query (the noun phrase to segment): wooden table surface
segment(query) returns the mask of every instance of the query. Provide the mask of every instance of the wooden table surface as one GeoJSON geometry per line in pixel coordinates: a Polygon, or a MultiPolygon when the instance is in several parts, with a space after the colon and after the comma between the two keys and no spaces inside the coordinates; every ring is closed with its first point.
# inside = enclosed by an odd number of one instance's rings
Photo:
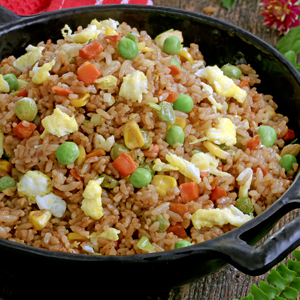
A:
{"type": "MultiPolygon", "coordinates": [[[[266,281],[266,277],[269,273],[254,277],[243,274],[232,266],[228,266],[213,274],[192,283],[165,291],[156,291],[154,295],[148,297],[149,300],[159,299],[160,300],[188,300],[192,299],[207,300],[230,300],[235,298],[239,299],[248,295],[250,288],[254,283],[258,285],[260,280],[266,281]]],[[[204,9],[211,6],[215,9],[211,16],[225,21],[240,27],[252,33],[258,37],[264,40],[271,45],[275,46],[280,37],[279,32],[264,25],[263,18],[260,14],[262,10],[262,6],[260,6],[260,0],[237,0],[236,4],[229,10],[224,7],[221,0],[153,0],[154,5],[173,7],[200,13],[204,13],[204,9]]],[[[299,214],[294,211],[283,218],[271,233],[275,232],[285,224],[289,222],[299,214]]],[[[294,258],[290,254],[287,258],[294,258]]],[[[185,271],[188,272],[188,265],[185,271]]]]}

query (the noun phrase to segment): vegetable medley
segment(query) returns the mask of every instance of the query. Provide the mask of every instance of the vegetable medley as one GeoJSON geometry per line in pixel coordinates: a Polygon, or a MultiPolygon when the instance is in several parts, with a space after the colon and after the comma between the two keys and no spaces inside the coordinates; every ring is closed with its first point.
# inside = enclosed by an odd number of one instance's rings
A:
{"type": "MultiPolygon", "coordinates": [[[[16,59],[12,57],[3,60],[0,66],[0,100],[2,112],[9,114],[8,121],[0,123],[0,173],[1,209],[6,212],[16,209],[13,199],[22,199],[28,204],[20,218],[12,226],[4,221],[0,224],[9,234],[1,237],[39,247],[45,247],[42,241],[47,233],[65,226],[69,249],[65,240],[63,246],[58,250],[72,253],[107,254],[102,248],[108,245],[117,250],[125,247],[128,229],[118,223],[124,213],[133,210],[138,225],[132,232],[130,245],[134,250],[125,254],[154,252],[182,248],[205,240],[205,232],[226,232],[244,224],[269,206],[287,190],[298,167],[296,156],[300,150],[300,146],[295,143],[295,132],[286,126],[287,118],[275,112],[276,105],[271,98],[263,98],[252,86],[260,81],[254,71],[247,65],[206,66],[201,53],[194,44],[188,48],[183,46],[182,32],[171,29],[158,35],[154,41],[146,34],[110,19],[102,21],[93,20],[86,28],[79,28],[75,33],[67,24],[62,30],[63,39],[53,45],[51,40],[36,46],[28,45],[25,54],[16,59]],[[33,139],[32,153],[39,157],[38,148],[49,143],[49,152],[40,163],[32,163],[34,155],[24,164],[20,164],[20,151],[33,139]],[[24,222],[37,237],[29,242],[14,233],[24,222]],[[114,120],[109,113],[127,107],[110,130],[114,120]],[[258,180],[264,181],[270,197],[257,190],[258,180]],[[155,73],[158,57],[163,68],[160,75],[155,73]],[[77,223],[72,219],[74,202],[80,212],[76,209],[77,223]],[[43,93],[50,85],[50,97],[43,99],[43,93]],[[129,204],[134,195],[143,199],[129,204]],[[58,54],[68,59],[64,66],[58,54]],[[117,220],[106,221],[112,213],[117,220]],[[12,107],[12,113],[5,110],[8,106],[12,107]],[[67,185],[72,185],[73,189],[67,190],[67,185]],[[54,139],[58,144],[52,148],[54,139]],[[264,106],[256,105],[261,100],[264,106]]],[[[120,251],[112,254],[124,254],[120,251]]]]}

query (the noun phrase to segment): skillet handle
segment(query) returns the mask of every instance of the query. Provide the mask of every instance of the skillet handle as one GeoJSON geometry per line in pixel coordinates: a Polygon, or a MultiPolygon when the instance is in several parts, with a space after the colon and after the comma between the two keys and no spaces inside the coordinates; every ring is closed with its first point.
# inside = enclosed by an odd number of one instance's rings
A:
{"type": "Polygon", "coordinates": [[[13,23],[13,22],[18,20],[22,17],[9,10],[3,6],[0,5],[0,17],[1,15],[0,22],[0,26],[7,25],[5,24],[13,23]]]}

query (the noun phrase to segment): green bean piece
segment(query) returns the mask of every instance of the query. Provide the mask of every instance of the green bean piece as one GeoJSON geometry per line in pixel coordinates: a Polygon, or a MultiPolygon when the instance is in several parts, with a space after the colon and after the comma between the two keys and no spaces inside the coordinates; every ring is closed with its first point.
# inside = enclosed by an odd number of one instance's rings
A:
{"type": "Polygon", "coordinates": [[[181,67],[178,61],[174,58],[172,58],[170,64],[170,65],[174,65],[177,66],[180,70],[181,68],[181,67]]]}
{"type": "Polygon", "coordinates": [[[56,156],[58,160],[61,164],[66,165],[74,163],[77,158],[79,155],[79,149],[76,143],[72,142],[65,142],[59,146],[56,151],[56,156]]]}
{"type": "Polygon", "coordinates": [[[297,161],[296,157],[290,154],[285,154],[287,155],[283,155],[279,161],[279,165],[283,168],[284,168],[286,172],[293,170],[293,164],[296,163],[297,163],[297,161]]]}
{"type": "Polygon", "coordinates": [[[192,154],[201,153],[205,153],[203,151],[196,149],[192,151],[192,154]]]}
{"type": "Polygon", "coordinates": [[[230,64],[225,64],[227,65],[222,66],[221,70],[223,71],[224,75],[230,78],[240,79],[242,75],[242,74],[241,70],[237,67],[230,64]]]}
{"type": "Polygon", "coordinates": [[[9,92],[13,91],[11,90],[17,91],[19,86],[19,83],[17,77],[13,74],[7,74],[3,76],[3,78],[9,85],[10,90],[9,92]]]}
{"type": "Polygon", "coordinates": [[[25,97],[18,100],[15,106],[15,112],[17,117],[21,120],[25,120],[30,122],[34,120],[37,115],[38,109],[36,102],[31,98],[27,97],[25,97]]]}
{"type": "Polygon", "coordinates": [[[242,149],[243,147],[242,143],[241,145],[241,140],[242,140],[245,138],[237,134],[236,137],[236,141],[237,141],[235,145],[235,147],[239,148],[237,149],[242,149]]]}
{"type": "Polygon", "coordinates": [[[151,182],[152,178],[151,172],[143,168],[138,167],[130,176],[129,179],[130,183],[136,188],[141,188],[147,186],[151,182]]]}
{"type": "Polygon", "coordinates": [[[138,48],[136,43],[132,40],[128,38],[123,38],[119,41],[118,46],[118,50],[121,56],[126,59],[129,60],[135,59],[138,54],[138,48]]]}
{"type": "Polygon", "coordinates": [[[158,116],[159,120],[164,122],[168,125],[171,125],[175,123],[175,114],[173,109],[171,103],[164,101],[159,104],[162,110],[158,111],[158,116]]]}
{"type": "Polygon", "coordinates": [[[6,189],[12,187],[14,187],[16,185],[16,181],[11,177],[9,176],[5,176],[0,179],[0,192],[1,192],[6,189]]]}
{"type": "Polygon", "coordinates": [[[7,154],[4,148],[3,151],[2,159],[8,160],[9,162],[10,158],[7,154]]]}
{"type": "Polygon", "coordinates": [[[192,98],[188,95],[183,94],[179,94],[177,99],[173,104],[173,109],[179,111],[181,111],[185,113],[189,113],[193,109],[194,105],[192,98]]]}
{"type": "Polygon", "coordinates": [[[156,221],[160,223],[157,232],[160,233],[164,232],[170,225],[170,224],[169,220],[165,219],[162,215],[158,215],[156,218],[156,221]]]}
{"type": "Polygon", "coordinates": [[[180,240],[177,242],[176,243],[174,248],[177,249],[182,248],[193,245],[189,242],[185,240],[180,240]]]}
{"type": "Polygon", "coordinates": [[[245,214],[249,214],[253,212],[254,210],[254,208],[249,197],[241,197],[236,200],[236,202],[235,206],[241,211],[245,214]]]}
{"type": "Polygon", "coordinates": [[[277,134],[275,129],[272,127],[265,125],[261,125],[257,132],[259,134],[259,138],[261,141],[262,145],[266,146],[267,147],[271,147],[275,142],[277,138],[277,134]]]}
{"type": "Polygon", "coordinates": [[[178,54],[181,48],[181,42],[179,38],[175,36],[170,36],[165,39],[163,44],[162,51],[167,54],[174,55],[178,54]]]}
{"type": "Polygon", "coordinates": [[[178,142],[182,144],[184,143],[184,133],[183,129],[179,126],[173,125],[168,131],[166,135],[166,140],[169,145],[172,146],[178,142]]]}
{"type": "Polygon", "coordinates": [[[154,163],[153,162],[147,163],[144,161],[140,164],[140,166],[138,167],[143,168],[147,170],[151,173],[152,177],[156,174],[156,171],[153,170],[153,167],[154,163]]]}
{"type": "Polygon", "coordinates": [[[150,136],[149,135],[148,131],[142,129],[140,130],[145,142],[145,144],[140,148],[143,149],[147,149],[151,146],[152,142],[152,137],[150,136]]]}
{"type": "Polygon", "coordinates": [[[110,152],[110,153],[112,160],[114,160],[120,155],[124,152],[128,153],[131,151],[123,144],[118,144],[114,146],[113,146],[110,152]]]}
{"type": "Polygon", "coordinates": [[[226,144],[220,144],[219,147],[223,150],[227,147],[226,144]]]}
{"type": "Polygon", "coordinates": [[[137,36],[129,32],[128,32],[126,36],[126,38],[128,38],[135,42],[136,43],[140,42],[139,41],[137,36]]]}
{"type": "Polygon", "coordinates": [[[102,187],[105,188],[112,189],[118,186],[119,184],[118,180],[117,180],[113,177],[109,175],[105,174],[103,174],[99,177],[104,179],[101,184],[102,187]]]}

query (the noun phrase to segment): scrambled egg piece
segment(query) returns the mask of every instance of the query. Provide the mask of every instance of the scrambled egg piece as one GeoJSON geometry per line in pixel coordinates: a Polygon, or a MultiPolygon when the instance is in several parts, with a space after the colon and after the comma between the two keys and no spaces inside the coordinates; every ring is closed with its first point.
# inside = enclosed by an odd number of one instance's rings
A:
{"type": "Polygon", "coordinates": [[[244,185],[240,186],[239,191],[239,198],[244,197],[248,197],[248,192],[250,188],[252,179],[253,177],[253,170],[250,168],[246,168],[246,169],[242,171],[236,179],[236,181],[240,181],[244,179],[244,178],[250,174],[250,178],[248,179],[244,185]]]}
{"type": "Polygon", "coordinates": [[[53,59],[51,62],[47,63],[45,63],[42,67],[38,67],[38,63],[36,63],[31,72],[32,81],[36,84],[41,84],[45,81],[46,81],[50,74],[49,72],[55,64],[55,60],[53,59]]]}
{"type": "Polygon", "coordinates": [[[115,103],[115,99],[112,95],[111,93],[104,93],[103,96],[103,101],[106,103],[111,106],[115,103]]]}
{"type": "Polygon", "coordinates": [[[99,31],[103,34],[108,35],[115,35],[119,33],[113,31],[116,31],[119,24],[119,22],[109,18],[109,19],[101,21],[94,19],[91,21],[90,25],[95,25],[99,31]]]}
{"type": "Polygon", "coordinates": [[[238,102],[243,103],[245,100],[247,96],[247,92],[236,85],[234,84],[233,80],[223,74],[223,71],[216,66],[210,67],[210,66],[203,69],[198,70],[195,74],[196,75],[207,80],[209,84],[210,85],[214,88],[217,94],[222,95],[226,97],[231,97],[235,98],[238,102]]]}
{"type": "Polygon", "coordinates": [[[58,196],[53,193],[48,193],[50,194],[43,196],[39,196],[39,194],[36,198],[36,202],[40,210],[41,209],[45,209],[51,211],[52,214],[56,217],[61,218],[64,214],[66,210],[66,203],[62,198],[58,196]]]}
{"type": "Polygon", "coordinates": [[[154,171],[163,172],[172,171],[176,171],[180,169],[177,167],[175,167],[170,164],[163,163],[159,158],[158,158],[154,160],[154,164],[152,168],[153,170],[154,171]]]}
{"type": "Polygon", "coordinates": [[[232,146],[232,145],[236,144],[236,127],[229,118],[220,118],[219,120],[219,124],[215,127],[210,128],[205,131],[205,134],[209,141],[213,142],[216,144],[221,144],[223,143],[228,146],[232,146]]]}
{"type": "Polygon", "coordinates": [[[109,137],[105,140],[105,138],[100,134],[95,134],[94,141],[95,148],[100,148],[108,152],[110,151],[115,141],[115,139],[113,135],[109,137]]]}
{"type": "Polygon", "coordinates": [[[9,85],[7,81],[3,79],[3,75],[0,74],[0,92],[8,93],[10,90],[10,89],[9,85]]]}
{"type": "Polygon", "coordinates": [[[36,203],[36,197],[39,196],[44,196],[52,192],[52,190],[51,179],[46,175],[39,171],[27,171],[18,183],[17,185],[17,189],[20,195],[24,195],[27,196],[30,203],[36,203]]]}
{"type": "Polygon", "coordinates": [[[165,158],[172,166],[178,168],[179,172],[197,183],[200,183],[201,181],[200,174],[200,170],[192,163],[174,154],[168,153],[165,158]]]}
{"type": "Polygon", "coordinates": [[[102,203],[101,197],[102,191],[102,189],[100,185],[102,183],[103,179],[104,178],[100,178],[96,180],[90,180],[84,191],[82,195],[83,195],[84,198],[82,202],[81,208],[84,213],[88,216],[92,217],[92,218],[97,220],[101,218],[103,216],[102,203]]]}
{"type": "Polygon", "coordinates": [[[144,41],[137,43],[138,49],[139,50],[143,52],[143,53],[152,52],[154,51],[154,49],[149,47],[146,47],[146,42],[144,41]]]}
{"type": "Polygon", "coordinates": [[[78,43],[66,43],[62,45],[56,50],[59,51],[63,50],[68,56],[69,57],[74,57],[79,56],[79,51],[83,46],[82,44],[78,43]]]}
{"type": "Polygon", "coordinates": [[[160,34],[155,38],[155,42],[158,47],[162,48],[164,43],[165,39],[170,36],[175,36],[179,38],[181,42],[182,43],[183,43],[183,39],[182,32],[177,30],[175,30],[171,29],[167,31],[160,34]]]}
{"type": "Polygon", "coordinates": [[[75,34],[72,34],[72,31],[68,25],[65,25],[63,29],[61,30],[62,34],[65,39],[65,40],[76,43],[80,43],[83,44],[87,42],[91,39],[93,39],[97,38],[97,37],[100,32],[100,30],[98,30],[96,25],[88,25],[88,27],[84,29],[80,32],[75,34]]]}
{"type": "Polygon", "coordinates": [[[27,51],[27,53],[21,56],[13,62],[13,66],[23,72],[25,71],[28,66],[32,66],[35,63],[41,58],[42,58],[42,52],[44,48],[45,47],[37,47],[30,45],[28,45],[25,50],[27,51]]]}
{"type": "Polygon", "coordinates": [[[199,209],[192,215],[191,219],[193,224],[196,229],[199,229],[203,227],[211,227],[215,225],[222,226],[228,223],[238,227],[249,221],[253,219],[253,215],[244,214],[238,209],[235,206],[231,205],[223,209],[222,210],[218,208],[214,209],[199,209]]]}
{"type": "Polygon", "coordinates": [[[111,89],[116,87],[117,83],[117,79],[116,77],[112,75],[107,75],[109,76],[105,76],[94,81],[94,83],[100,84],[99,85],[100,89],[111,89]]]}
{"type": "Polygon", "coordinates": [[[45,129],[42,135],[41,134],[41,138],[43,138],[47,132],[48,132],[59,137],[63,136],[64,135],[72,133],[78,130],[78,125],[76,121],[74,116],[70,117],[70,116],[63,112],[58,108],[55,108],[52,115],[46,117],[42,120],[42,124],[45,129]]]}
{"type": "Polygon", "coordinates": [[[101,238],[113,241],[118,241],[119,239],[118,234],[122,233],[121,232],[120,230],[114,228],[110,228],[100,233],[93,232],[89,237],[96,238],[101,238]]]}
{"type": "Polygon", "coordinates": [[[119,95],[125,98],[134,102],[138,101],[140,103],[142,100],[142,94],[144,93],[148,93],[148,82],[147,78],[142,71],[135,71],[135,73],[131,74],[129,74],[125,77],[123,78],[123,82],[120,89],[119,95]]]}
{"type": "Polygon", "coordinates": [[[208,172],[211,174],[218,176],[232,176],[232,175],[226,172],[219,171],[217,168],[220,160],[210,153],[204,153],[200,152],[193,155],[191,159],[191,163],[193,163],[200,171],[201,172],[208,172]]]}
{"type": "Polygon", "coordinates": [[[210,94],[207,98],[211,103],[212,104],[215,111],[218,109],[220,110],[222,109],[222,105],[215,100],[213,96],[213,91],[212,87],[202,82],[201,83],[202,87],[204,91],[208,92],[210,94]]]}

